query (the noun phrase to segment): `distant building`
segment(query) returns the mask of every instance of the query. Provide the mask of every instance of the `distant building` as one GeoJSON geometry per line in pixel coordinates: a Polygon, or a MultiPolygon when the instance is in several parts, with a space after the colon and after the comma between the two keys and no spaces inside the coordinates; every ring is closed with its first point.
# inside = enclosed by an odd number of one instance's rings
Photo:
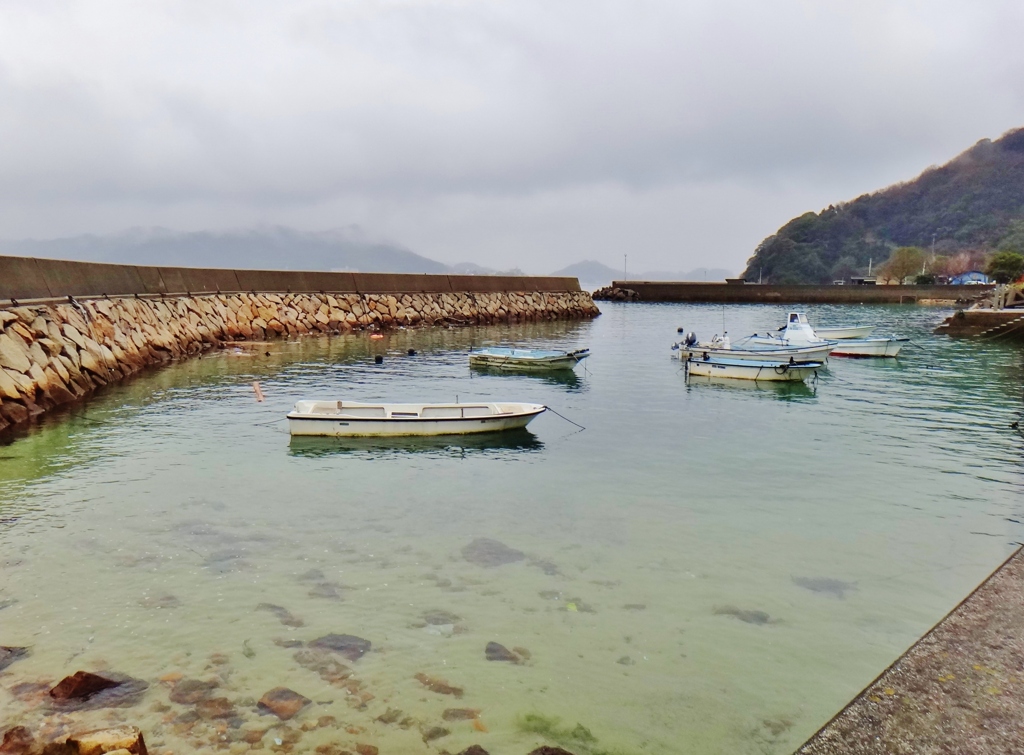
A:
{"type": "Polygon", "coordinates": [[[991,282],[987,275],[980,271],[972,270],[950,278],[949,283],[951,285],[987,284],[991,282]]]}
{"type": "Polygon", "coordinates": [[[866,277],[853,276],[851,279],[851,285],[876,285],[877,281],[875,277],[866,277]]]}

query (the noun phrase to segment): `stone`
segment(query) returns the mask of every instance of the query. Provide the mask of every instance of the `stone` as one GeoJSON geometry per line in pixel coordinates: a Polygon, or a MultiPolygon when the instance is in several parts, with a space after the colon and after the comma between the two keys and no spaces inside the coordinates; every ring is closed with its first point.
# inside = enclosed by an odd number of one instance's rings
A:
{"type": "Polygon", "coordinates": [[[0,753],[7,755],[26,755],[33,750],[35,742],[33,735],[25,726],[14,726],[6,731],[0,744],[0,753]]]}
{"type": "Polygon", "coordinates": [[[485,658],[489,661],[499,661],[515,663],[520,663],[520,657],[497,642],[492,641],[487,643],[485,650],[485,658]]]}
{"type": "Polygon", "coordinates": [[[471,563],[487,568],[491,568],[520,561],[525,559],[525,554],[518,550],[511,548],[497,540],[486,538],[477,538],[464,547],[461,552],[464,558],[471,563]]]}
{"type": "Polygon", "coordinates": [[[357,743],[355,747],[356,751],[359,755],[378,755],[378,748],[372,745],[366,744],[357,743]]]}
{"type": "Polygon", "coordinates": [[[452,695],[457,698],[461,698],[464,693],[463,689],[449,684],[447,681],[429,676],[423,673],[417,673],[414,678],[431,691],[440,694],[452,695]]]}
{"type": "Polygon", "coordinates": [[[478,709],[456,709],[451,708],[443,710],[442,719],[446,721],[451,721],[472,720],[478,718],[481,711],[478,709]]]}
{"type": "Polygon", "coordinates": [[[197,702],[195,708],[197,713],[204,719],[210,719],[233,718],[237,715],[233,704],[225,697],[203,699],[197,702]]]}
{"type": "Polygon", "coordinates": [[[293,627],[301,627],[305,625],[303,620],[291,614],[288,610],[281,606],[268,603],[261,603],[257,605],[256,610],[268,611],[274,614],[283,625],[293,627]]]}
{"type": "Polygon", "coordinates": [[[21,395],[18,384],[14,380],[4,369],[0,368],[0,401],[4,398],[18,400],[21,395]]]}
{"type": "Polygon", "coordinates": [[[560,747],[545,745],[531,751],[528,755],[574,755],[574,754],[560,747]]]}
{"type": "Polygon", "coordinates": [[[355,636],[344,634],[329,634],[309,642],[310,647],[334,651],[353,661],[357,661],[367,652],[371,649],[371,642],[355,636]]]}
{"type": "Polygon", "coordinates": [[[257,704],[260,711],[272,713],[282,720],[289,720],[297,714],[301,709],[310,704],[311,700],[285,687],[276,687],[263,695],[257,704]]]}
{"type": "Polygon", "coordinates": [[[188,705],[193,705],[209,697],[214,689],[218,686],[216,683],[190,679],[182,679],[176,683],[169,694],[169,698],[171,702],[188,705]]]}
{"type": "Polygon", "coordinates": [[[341,684],[350,678],[353,673],[349,667],[339,661],[332,652],[321,649],[308,649],[299,651],[294,654],[295,661],[305,668],[316,673],[327,682],[333,684],[341,684]]]}
{"type": "Polygon", "coordinates": [[[70,736],[67,740],[68,745],[74,748],[75,755],[102,755],[122,750],[135,755],[147,755],[147,750],[142,732],[136,726],[123,725],[111,728],[96,730],[70,736]]]}
{"type": "Polygon", "coordinates": [[[0,672],[18,660],[25,657],[29,654],[29,648],[25,647],[18,647],[0,646],[0,672]]]}
{"type": "Polygon", "coordinates": [[[447,736],[451,733],[449,729],[438,726],[434,726],[422,732],[422,739],[426,744],[437,739],[447,736]]]}
{"type": "Polygon", "coordinates": [[[84,700],[101,691],[119,686],[122,683],[98,675],[83,671],[79,671],[74,674],[63,679],[49,691],[49,695],[56,700],[84,700]]]}
{"type": "Polygon", "coordinates": [[[0,334],[0,367],[7,367],[18,372],[23,373],[27,372],[31,365],[26,348],[21,340],[4,333],[0,334]]]}
{"type": "Polygon", "coordinates": [[[490,755],[488,751],[483,748],[482,746],[474,744],[457,754],[460,755],[490,755]]]}

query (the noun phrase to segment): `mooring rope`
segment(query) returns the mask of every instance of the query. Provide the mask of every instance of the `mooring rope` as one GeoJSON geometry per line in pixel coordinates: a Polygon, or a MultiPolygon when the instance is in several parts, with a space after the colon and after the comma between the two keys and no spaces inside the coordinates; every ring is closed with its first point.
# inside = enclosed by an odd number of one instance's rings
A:
{"type": "Polygon", "coordinates": [[[585,427],[569,419],[555,410],[551,406],[546,406],[547,410],[559,417],[582,430],[586,429],[585,427]]]}

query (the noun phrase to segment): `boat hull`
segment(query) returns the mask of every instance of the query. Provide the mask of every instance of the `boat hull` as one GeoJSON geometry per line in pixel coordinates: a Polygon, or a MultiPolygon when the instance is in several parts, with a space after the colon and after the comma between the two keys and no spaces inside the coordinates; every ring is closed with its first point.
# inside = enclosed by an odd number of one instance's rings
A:
{"type": "Polygon", "coordinates": [[[868,325],[866,326],[857,326],[826,328],[814,328],[815,334],[820,338],[827,340],[861,339],[869,337],[875,326],[868,325]]]}
{"type": "Polygon", "coordinates": [[[903,346],[910,339],[904,338],[876,338],[874,339],[850,339],[842,341],[831,353],[836,356],[853,357],[896,358],[903,346]]]}
{"type": "Polygon", "coordinates": [[[590,354],[586,349],[573,352],[548,352],[508,349],[494,349],[472,352],[469,356],[469,362],[471,367],[505,370],[543,372],[563,370],[571,370],[590,354]]]}
{"type": "Polygon", "coordinates": [[[542,405],[530,404],[369,405],[365,404],[342,404],[338,402],[298,402],[295,410],[287,416],[291,436],[350,437],[397,437],[463,435],[497,432],[524,428],[537,416],[547,409],[542,405]]]}
{"type": "Polygon", "coordinates": [[[814,375],[823,365],[819,362],[809,362],[793,364],[763,363],[739,360],[731,361],[692,359],[686,362],[688,376],[702,378],[723,378],[764,382],[801,382],[814,375]]]}
{"type": "Polygon", "coordinates": [[[713,359],[718,359],[788,363],[789,360],[819,362],[825,360],[835,347],[831,343],[823,346],[795,347],[775,347],[767,346],[763,349],[729,349],[693,347],[689,348],[681,348],[681,355],[686,358],[702,359],[705,353],[713,359]]]}

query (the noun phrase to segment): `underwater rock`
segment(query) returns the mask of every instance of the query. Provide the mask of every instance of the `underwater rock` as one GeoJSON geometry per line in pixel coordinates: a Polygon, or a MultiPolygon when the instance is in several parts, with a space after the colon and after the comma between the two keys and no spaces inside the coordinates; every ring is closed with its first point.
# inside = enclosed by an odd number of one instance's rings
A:
{"type": "Polygon", "coordinates": [[[357,661],[367,652],[371,649],[372,645],[370,641],[352,635],[332,633],[316,639],[309,643],[309,647],[334,651],[353,661],[357,661]]]}
{"type": "Polygon", "coordinates": [[[485,650],[485,658],[489,661],[499,661],[515,663],[520,663],[520,657],[499,643],[491,641],[487,643],[485,650]]]}
{"type": "Polygon", "coordinates": [[[571,597],[566,600],[562,610],[570,612],[591,613],[597,613],[594,608],[577,597],[571,597]]]}
{"type": "Polygon", "coordinates": [[[4,600],[0,600],[0,610],[2,610],[16,604],[18,600],[14,599],[6,599],[4,600]]]}
{"type": "Polygon", "coordinates": [[[442,714],[442,719],[446,721],[451,721],[472,720],[478,718],[481,709],[454,709],[450,708],[444,710],[442,714]]]}
{"type": "Polygon", "coordinates": [[[182,679],[176,683],[169,695],[169,699],[173,702],[181,704],[192,705],[208,698],[212,692],[218,685],[214,682],[209,682],[191,679],[182,679]]]}
{"type": "Polygon", "coordinates": [[[29,654],[29,648],[23,647],[0,646],[0,672],[18,660],[25,657],[29,654]]]}
{"type": "Polygon", "coordinates": [[[97,693],[107,689],[118,687],[120,682],[84,671],[79,671],[74,674],[63,679],[49,691],[49,695],[56,700],[85,700],[97,693]]]}
{"type": "Polygon", "coordinates": [[[479,745],[474,744],[457,754],[460,755],[490,755],[489,752],[479,745]]]}
{"type": "Polygon", "coordinates": [[[164,594],[157,596],[146,596],[139,600],[139,605],[145,608],[160,609],[166,609],[180,607],[181,602],[176,596],[169,594],[164,594]]]}
{"type": "Polygon", "coordinates": [[[574,754],[560,747],[544,745],[531,751],[528,755],[574,755],[574,754]]]}
{"type": "Polygon", "coordinates": [[[449,729],[438,726],[434,726],[422,732],[422,739],[425,744],[447,736],[451,733],[449,729]]]}
{"type": "Polygon", "coordinates": [[[111,728],[96,730],[70,736],[67,740],[67,744],[73,748],[73,752],[77,755],[99,755],[123,750],[134,755],[147,755],[147,750],[142,732],[136,726],[122,725],[111,728]]]}
{"type": "Polygon", "coordinates": [[[258,709],[262,712],[272,713],[282,720],[289,720],[294,716],[304,707],[313,701],[285,687],[277,687],[265,693],[258,703],[258,709]]]}
{"type": "Polygon", "coordinates": [[[434,693],[451,695],[457,698],[461,698],[464,692],[462,688],[456,687],[449,684],[444,680],[432,677],[422,673],[417,673],[414,678],[420,682],[425,687],[434,693]]]}
{"type": "Polygon", "coordinates": [[[375,746],[367,744],[356,744],[356,752],[360,755],[378,755],[378,748],[375,746]]]}
{"type": "Polygon", "coordinates": [[[627,655],[619,658],[617,661],[618,664],[630,666],[635,665],[635,661],[629,656],[627,655]]]}
{"type": "Polygon", "coordinates": [[[331,582],[320,582],[312,587],[308,593],[310,597],[324,598],[338,600],[342,599],[341,589],[345,589],[343,585],[331,582]]]}
{"type": "Polygon", "coordinates": [[[424,622],[429,625],[455,625],[461,621],[461,617],[451,612],[442,610],[432,610],[424,613],[422,618],[424,622]]]}
{"type": "Polygon", "coordinates": [[[857,587],[855,583],[829,578],[807,577],[791,577],[794,584],[815,593],[832,595],[839,599],[844,599],[846,592],[856,590],[857,587]]]}
{"type": "Polygon", "coordinates": [[[305,668],[316,673],[327,682],[333,684],[338,684],[352,677],[352,669],[339,661],[327,650],[300,650],[293,655],[294,660],[305,668]]]}
{"type": "Polygon", "coordinates": [[[529,650],[523,647],[519,646],[514,646],[512,649],[513,652],[518,655],[521,659],[526,661],[531,660],[532,654],[529,650]]]}
{"type": "Polygon", "coordinates": [[[328,744],[323,744],[316,747],[315,752],[319,755],[352,755],[351,751],[343,748],[339,745],[332,743],[326,743],[328,744]]]}
{"type": "Polygon", "coordinates": [[[217,698],[209,698],[198,701],[195,707],[197,713],[204,719],[234,718],[237,714],[233,704],[225,697],[219,697],[217,698]]]}
{"type": "Polygon", "coordinates": [[[497,540],[486,538],[477,538],[464,547],[461,552],[465,560],[478,566],[491,568],[524,560],[526,555],[521,551],[513,549],[497,540]]]}
{"type": "Polygon", "coordinates": [[[715,608],[713,613],[716,615],[722,615],[731,616],[749,624],[760,625],[766,625],[772,621],[770,616],[765,612],[758,610],[741,609],[734,606],[725,606],[715,608]]]}
{"type": "Polygon", "coordinates": [[[0,744],[0,753],[7,755],[26,755],[33,749],[35,742],[34,738],[30,730],[23,726],[14,726],[6,731],[0,744]]]}
{"type": "Polygon", "coordinates": [[[257,605],[256,610],[261,610],[268,611],[274,614],[283,625],[294,627],[300,627],[304,626],[304,622],[301,618],[296,617],[283,607],[278,605],[267,603],[261,603],[257,605]]]}
{"type": "Polygon", "coordinates": [[[384,714],[379,716],[374,720],[389,725],[396,723],[404,716],[403,711],[399,709],[394,709],[389,707],[384,714]]]}
{"type": "Polygon", "coordinates": [[[534,559],[530,561],[530,565],[539,568],[546,576],[560,576],[561,572],[558,566],[551,561],[539,559],[534,559]]]}
{"type": "Polygon", "coordinates": [[[294,648],[301,647],[305,644],[301,640],[276,637],[272,640],[275,645],[280,647],[289,649],[294,648]]]}

